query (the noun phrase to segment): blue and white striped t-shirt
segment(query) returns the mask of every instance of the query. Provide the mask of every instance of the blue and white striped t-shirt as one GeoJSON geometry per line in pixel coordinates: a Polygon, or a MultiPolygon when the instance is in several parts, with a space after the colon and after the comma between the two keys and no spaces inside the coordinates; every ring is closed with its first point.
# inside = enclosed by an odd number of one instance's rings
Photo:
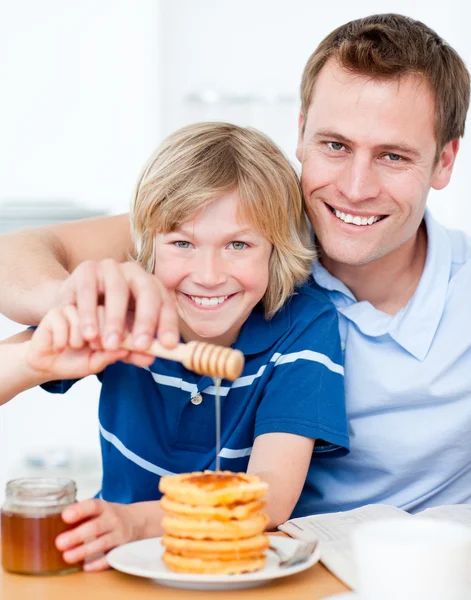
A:
{"type": "MultiPolygon", "coordinates": [[[[316,284],[312,282],[304,285],[270,321],[265,321],[261,307],[256,307],[244,325],[234,346],[245,354],[246,363],[242,375],[234,382],[223,380],[221,394],[221,468],[236,471],[246,471],[254,439],[259,435],[272,432],[285,432],[317,439],[311,462],[347,453],[349,441],[345,407],[342,359],[336,310],[316,284]]],[[[212,379],[189,371],[179,363],[157,358],[148,370],[119,362],[106,368],[99,376],[102,382],[99,410],[103,471],[101,497],[109,501],[125,503],[159,499],[158,483],[161,475],[215,468],[215,392],[212,379]],[[197,394],[201,394],[202,402],[198,404],[190,402],[197,394]]],[[[314,499],[314,481],[308,476],[295,515],[312,513],[316,509],[309,499],[314,499]]],[[[74,381],[50,382],[43,387],[52,392],[65,392],[74,381]]]]}

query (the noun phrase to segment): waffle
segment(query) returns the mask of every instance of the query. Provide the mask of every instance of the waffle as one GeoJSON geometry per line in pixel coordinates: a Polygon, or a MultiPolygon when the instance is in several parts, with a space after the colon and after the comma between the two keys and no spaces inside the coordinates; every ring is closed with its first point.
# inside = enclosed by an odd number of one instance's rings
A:
{"type": "Polygon", "coordinates": [[[195,505],[185,504],[174,500],[164,495],[161,500],[161,507],[166,514],[185,516],[198,518],[213,519],[221,521],[238,520],[242,520],[247,518],[260,511],[265,507],[265,503],[259,500],[246,503],[235,503],[222,506],[200,505],[195,505]]]}
{"type": "Polygon", "coordinates": [[[257,477],[243,473],[235,473],[228,471],[213,472],[208,470],[203,472],[188,473],[172,476],[163,476],[160,481],[159,488],[166,496],[181,503],[193,505],[206,505],[215,506],[250,502],[261,499],[265,495],[268,486],[257,477]]]}
{"type": "Polygon", "coordinates": [[[162,558],[165,564],[173,571],[185,573],[214,574],[238,574],[260,570],[265,565],[265,557],[251,558],[244,560],[227,561],[217,560],[208,560],[183,556],[165,552],[162,558]]]}
{"type": "Polygon", "coordinates": [[[164,535],[162,539],[162,545],[172,553],[177,554],[183,553],[190,557],[198,557],[204,559],[235,560],[258,557],[268,548],[269,544],[268,538],[264,533],[247,538],[232,540],[211,540],[205,539],[199,540],[175,537],[170,535],[164,535]]]}
{"type": "Polygon", "coordinates": [[[167,567],[173,571],[192,573],[235,574],[262,569],[265,563],[265,551],[268,546],[268,539],[263,532],[268,522],[262,499],[268,486],[256,476],[226,471],[218,472],[205,471],[162,477],[159,488],[164,494],[160,504],[165,514],[162,523],[165,533],[161,541],[165,549],[162,558],[167,567]]]}
{"type": "Polygon", "coordinates": [[[261,533],[265,528],[268,523],[268,518],[265,513],[261,512],[244,520],[238,520],[224,521],[209,519],[193,518],[165,515],[162,521],[162,525],[165,531],[172,535],[179,537],[186,537],[192,539],[230,540],[250,537],[261,533]]]}

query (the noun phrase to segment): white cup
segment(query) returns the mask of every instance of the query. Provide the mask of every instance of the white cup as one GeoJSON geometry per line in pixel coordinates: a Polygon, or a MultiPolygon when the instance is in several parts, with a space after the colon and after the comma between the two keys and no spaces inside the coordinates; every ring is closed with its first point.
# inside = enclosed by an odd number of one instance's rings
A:
{"type": "Polygon", "coordinates": [[[405,519],[390,519],[367,523],[358,526],[352,533],[352,544],[357,568],[359,600],[471,600],[471,529],[451,521],[439,521],[428,518],[410,518],[405,519]]]}

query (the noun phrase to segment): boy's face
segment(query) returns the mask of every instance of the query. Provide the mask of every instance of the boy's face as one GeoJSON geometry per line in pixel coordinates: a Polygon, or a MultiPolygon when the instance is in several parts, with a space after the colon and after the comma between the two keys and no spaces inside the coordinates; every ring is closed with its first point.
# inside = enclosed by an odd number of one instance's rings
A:
{"type": "Polygon", "coordinates": [[[237,337],[241,327],[255,306],[263,297],[267,288],[269,273],[268,268],[272,245],[238,215],[239,198],[236,190],[209,204],[176,230],[170,233],[156,235],[156,264],[155,273],[171,293],[175,295],[181,321],[180,328],[184,341],[199,340],[226,345],[232,344],[237,337]]]}

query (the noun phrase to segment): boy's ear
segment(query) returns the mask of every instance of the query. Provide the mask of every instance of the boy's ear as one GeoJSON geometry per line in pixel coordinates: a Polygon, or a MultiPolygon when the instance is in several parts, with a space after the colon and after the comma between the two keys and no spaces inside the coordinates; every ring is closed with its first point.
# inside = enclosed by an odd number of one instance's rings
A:
{"type": "Polygon", "coordinates": [[[301,110],[300,112],[298,122],[298,139],[296,151],[296,157],[302,165],[303,149],[304,127],[304,116],[301,110]]]}
{"type": "Polygon", "coordinates": [[[440,156],[434,168],[431,179],[431,186],[433,189],[440,190],[444,188],[449,183],[459,148],[460,143],[459,139],[454,139],[447,143],[443,148],[440,154],[440,156]]]}

